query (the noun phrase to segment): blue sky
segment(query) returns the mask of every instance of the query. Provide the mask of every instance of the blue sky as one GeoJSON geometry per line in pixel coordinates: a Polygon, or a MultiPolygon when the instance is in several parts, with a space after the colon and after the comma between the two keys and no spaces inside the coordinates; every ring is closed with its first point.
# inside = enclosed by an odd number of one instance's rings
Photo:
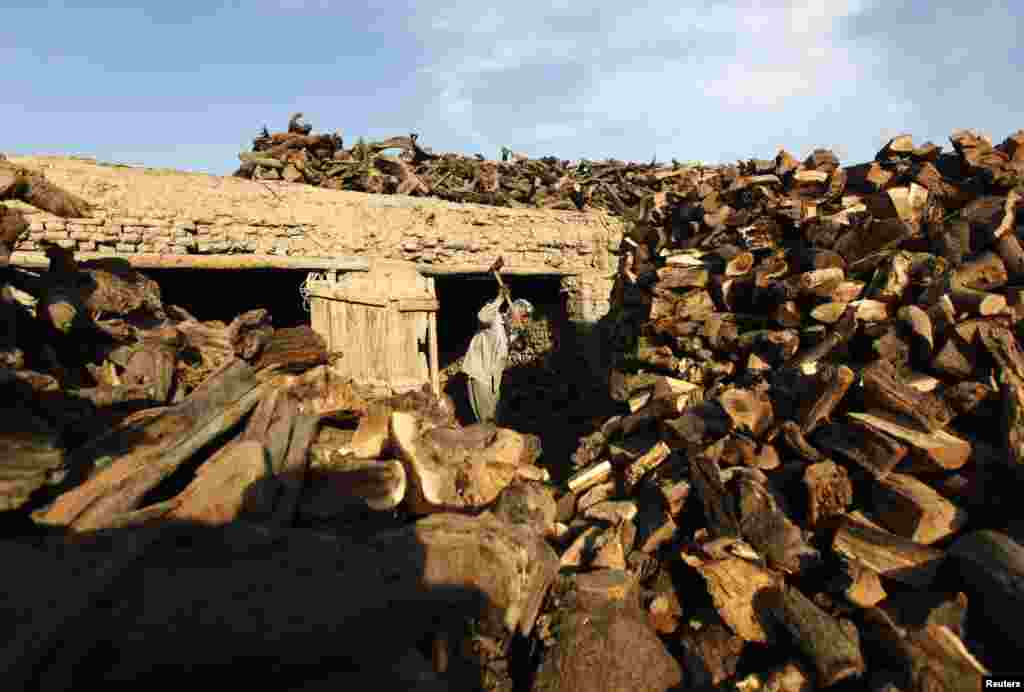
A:
{"type": "Polygon", "coordinates": [[[34,2],[3,0],[0,4],[0,152],[80,154],[108,161],[228,174],[263,124],[282,130],[291,112],[302,111],[317,131],[338,131],[348,143],[416,131],[432,149],[497,157],[502,144],[533,156],[722,161],[773,156],[780,146],[802,156],[817,146],[833,147],[847,163],[868,160],[889,135],[905,132],[946,146],[954,128],[976,128],[998,141],[1024,126],[1023,49],[1024,1],[878,2],[871,0],[801,0],[797,2],[737,2],[530,0],[489,4],[480,0],[427,0],[411,3],[319,0],[166,0],[140,3],[34,2]]]}

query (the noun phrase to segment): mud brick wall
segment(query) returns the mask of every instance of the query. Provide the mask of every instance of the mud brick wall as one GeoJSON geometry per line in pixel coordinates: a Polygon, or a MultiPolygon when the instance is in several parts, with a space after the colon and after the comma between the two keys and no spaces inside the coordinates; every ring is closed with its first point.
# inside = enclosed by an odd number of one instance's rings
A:
{"type": "Polygon", "coordinates": [[[146,218],[111,216],[106,218],[62,219],[24,209],[32,217],[29,232],[16,247],[16,251],[40,252],[44,240],[75,251],[117,255],[149,254],[206,255],[251,253],[288,256],[301,253],[304,231],[301,227],[240,225],[211,223],[185,218],[146,218]]]}
{"type": "Polygon", "coordinates": [[[137,168],[66,157],[11,157],[12,162],[40,169],[51,181],[95,204],[96,213],[89,219],[61,219],[42,212],[31,213],[31,231],[15,251],[38,252],[44,239],[78,251],[119,255],[146,254],[197,255],[252,254],[318,258],[346,255],[401,260],[446,267],[486,267],[499,255],[504,256],[507,272],[581,274],[612,271],[616,261],[610,253],[621,241],[621,224],[603,214],[453,204],[441,200],[332,190],[295,183],[256,181],[176,171],[137,168]]]}

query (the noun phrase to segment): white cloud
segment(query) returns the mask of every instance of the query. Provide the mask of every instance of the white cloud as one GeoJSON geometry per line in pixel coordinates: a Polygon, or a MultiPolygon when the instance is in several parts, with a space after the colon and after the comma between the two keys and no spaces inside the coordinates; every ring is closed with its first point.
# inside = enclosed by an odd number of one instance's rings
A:
{"type": "Polygon", "coordinates": [[[539,142],[546,142],[563,138],[570,138],[578,135],[578,129],[576,126],[560,122],[539,123],[534,128],[535,139],[539,142]]]}
{"type": "Polygon", "coordinates": [[[704,96],[720,99],[730,106],[743,107],[765,107],[778,106],[794,96],[805,93],[813,89],[815,85],[808,75],[798,70],[765,70],[739,63],[735,63],[726,67],[724,74],[713,80],[699,82],[704,96]]]}
{"type": "MultiPolygon", "coordinates": [[[[846,30],[862,14],[872,15],[871,0],[789,0],[694,3],[653,0],[644,3],[519,1],[481,10],[477,2],[450,0],[446,2],[420,2],[407,27],[428,48],[428,72],[435,86],[432,108],[452,132],[487,150],[497,141],[534,154],[609,156],[646,159],[652,147],[662,155],[709,159],[771,154],[779,145],[801,152],[840,141],[859,157],[872,154],[880,127],[913,128],[927,122],[928,112],[918,103],[927,84],[904,85],[893,57],[905,38],[897,32],[883,39],[846,30]]],[[[961,25],[964,17],[938,13],[939,20],[950,26],[961,25]]]]}

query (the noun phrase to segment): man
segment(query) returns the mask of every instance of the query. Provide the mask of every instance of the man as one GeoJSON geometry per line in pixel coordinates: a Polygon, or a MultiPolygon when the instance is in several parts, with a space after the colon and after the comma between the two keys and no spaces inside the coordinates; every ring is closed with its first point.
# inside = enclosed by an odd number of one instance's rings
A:
{"type": "Polygon", "coordinates": [[[477,314],[481,328],[471,341],[461,369],[468,376],[468,391],[471,407],[478,422],[495,422],[499,402],[502,376],[508,361],[510,343],[518,340],[520,331],[530,318],[534,307],[527,301],[520,299],[513,302],[508,288],[503,285],[497,299],[486,304],[477,314]],[[501,314],[501,307],[508,305],[507,320],[508,329],[512,332],[512,340],[506,330],[506,317],[501,314]]]}

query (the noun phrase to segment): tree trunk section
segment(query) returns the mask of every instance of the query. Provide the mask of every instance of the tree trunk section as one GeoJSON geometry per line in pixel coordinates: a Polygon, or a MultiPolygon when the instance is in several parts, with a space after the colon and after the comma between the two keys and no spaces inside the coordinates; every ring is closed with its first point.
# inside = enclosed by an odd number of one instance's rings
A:
{"type": "Polygon", "coordinates": [[[61,495],[47,508],[36,513],[36,520],[46,524],[64,525],[78,532],[107,527],[120,515],[136,509],[144,496],[202,447],[240,422],[265,393],[266,387],[257,383],[250,368],[242,361],[236,360],[224,367],[184,401],[143,422],[121,426],[75,455],[75,463],[87,467],[109,456],[109,461],[81,485],[61,495]]]}

